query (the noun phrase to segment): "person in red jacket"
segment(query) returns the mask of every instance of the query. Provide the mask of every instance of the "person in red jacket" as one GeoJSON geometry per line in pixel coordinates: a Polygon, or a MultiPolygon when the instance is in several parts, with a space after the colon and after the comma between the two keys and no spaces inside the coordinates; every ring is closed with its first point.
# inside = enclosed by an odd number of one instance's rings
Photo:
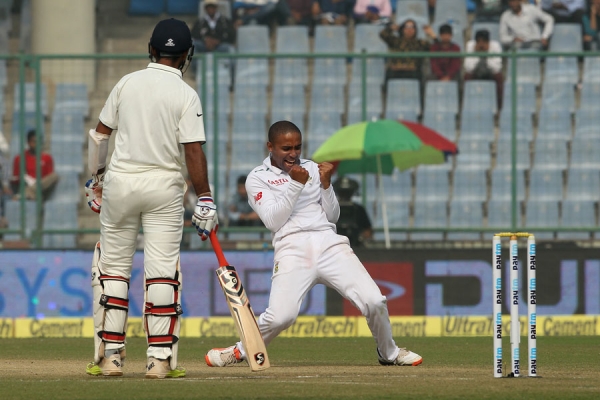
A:
{"type": "MultiPolygon", "coordinates": [[[[28,148],[25,152],[25,170],[24,174],[25,186],[25,195],[27,199],[33,200],[36,198],[37,176],[37,160],[36,151],[37,139],[35,130],[30,130],[27,135],[27,140],[28,148]]],[[[40,160],[41,164],[41,180],[42,198],[44,201],[48,199],[58,182],[59,178],[54,169],[54,161],[51,155],[45,152],[41,152],[40,160]]],[[[13,162],[13,174],[10,182],[13,193],[20,194],[20,170],[21,162],[20,155],[16,155],[13,162]]]]}
{"type": "MultiPolygon", "coordinates": [[[[460,76],[461,62],[461,58],[431,58],[431,69],[434,79],[445,81],[458,80],[460,76]]],[[[439,31],[438,40],[433,43],[430,48],[430,52],[460,52],[459,46],[452,41],[453,35],[452,26],[448,24],[440,25],[439,31]]]]}

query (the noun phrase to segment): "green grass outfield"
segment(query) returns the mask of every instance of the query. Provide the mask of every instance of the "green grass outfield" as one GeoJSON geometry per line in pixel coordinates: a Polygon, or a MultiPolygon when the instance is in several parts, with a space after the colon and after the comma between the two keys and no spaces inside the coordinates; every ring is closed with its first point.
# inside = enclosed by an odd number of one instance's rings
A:
{"type": "MultiPolygon", "coordinates": [[[[128,356],[123,378],[90,377],[85,374],[85,364],[91,360],[92,339],[0,339],[0,398],[5,399],[242,399],[250,398],[345,399],[451,398],[462,399],[600,399],[600,343],[597,337],[538,337],[538,373],[542,378],[493,379],[492,338],[397,338],[400,344],[421,354],[425,362],[419,367],[378,366],[373,338],[322,339],[318,338],[277,338],[269,348],[272,368],[259,373],[252,373],[246,364],[225,368],[209,368],[204,364],[203,355],[210,347],[231,345],[234,341],[221,338],[182,339],[180,343],[180,364],[187,369],[187,378],[172,380],[144,380],[145,344],[144,339],[129,339],[128,356]]],[[[526,355],[526,339],[522,338],[521,351],[526,355]]],[[[526,371],[527,358],[520,360],[526,371]]],[[[510,354],[506,339],[505,354],[510,354]]]]}

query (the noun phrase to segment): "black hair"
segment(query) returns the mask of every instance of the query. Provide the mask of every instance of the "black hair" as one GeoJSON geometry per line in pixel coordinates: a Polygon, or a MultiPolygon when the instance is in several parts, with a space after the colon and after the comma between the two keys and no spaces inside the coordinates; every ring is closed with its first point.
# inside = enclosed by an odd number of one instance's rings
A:
{"type": "Polygon", "coordinates": [[[406,24],[410,22],[413,23],[413,24],[415,28],[415,34],[414,38],[417,38],[418,36],[418,26],[415,20],[411,19],[406,19],[401,25],[399,29],[399,33],[401,37],[403,36],[403,32],[406,24]]]}
{"type": "Polygon", "coordinates": [[[482,41],[489,42],[490,40],[490,34],[488,30],[482,29],[483,30],[478,30],[475,34],[475,41],[484,40],[482,41]]]}
{"type": "Polygon", "coordinates": [[[448,24],[444,24],[439,27],[439,35],[446,34],[453,34],[452,26],[448,24]]]}
{"type": "Polygon", "coordinates": [[[27,141],[30,141],[31,139],[36,137],[36,131],[32,129],[33,130],[28,131],[27,136],[27,141]]]}
{"type": "Polygon", "coordinates": [[[237,179],[237,185],[245,185],[245,184],[247,177],[244,175],[240,175],[237,179]]]}
{"type": "Polygon", "coordinates": [[[274,141],[277,136],[289,133],[297,133],[301,135],[300,129],[293,123],[289,121],[278,121],[271,125],[268,132],[268,141],[274,144],[274,141]]]}

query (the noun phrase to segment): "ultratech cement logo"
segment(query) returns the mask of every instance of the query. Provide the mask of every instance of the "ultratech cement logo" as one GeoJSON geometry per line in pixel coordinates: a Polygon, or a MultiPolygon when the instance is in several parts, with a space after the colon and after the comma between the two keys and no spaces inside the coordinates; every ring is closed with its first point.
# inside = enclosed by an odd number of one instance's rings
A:
{"type": "Polygon", "coordinates": [[[48,320],[42,320],[32,319],[29,328],[31,337],[83,337],[83,327],[84,321],[83,319],[65,320],[60,321],[60,322],[48,320]]]}

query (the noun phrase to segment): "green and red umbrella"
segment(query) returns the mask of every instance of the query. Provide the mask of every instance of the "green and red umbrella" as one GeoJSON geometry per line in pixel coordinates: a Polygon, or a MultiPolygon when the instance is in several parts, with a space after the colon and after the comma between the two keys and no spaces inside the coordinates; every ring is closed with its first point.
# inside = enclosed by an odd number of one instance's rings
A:
{"type": "Polygon", "coordinates": [[[375,121],[366,121],[346,126],[336,132],[317,149],[312,157],[315,162],[333,162],[337,164],[338,174],[359,173],[391,174],[396,167],[401,171],[423,164],[440,164],[446,161],[448,155],[458,154],[458,150],[456,145],[428,127],[414,122],[389,120],[382,119],[375,121]]]}

